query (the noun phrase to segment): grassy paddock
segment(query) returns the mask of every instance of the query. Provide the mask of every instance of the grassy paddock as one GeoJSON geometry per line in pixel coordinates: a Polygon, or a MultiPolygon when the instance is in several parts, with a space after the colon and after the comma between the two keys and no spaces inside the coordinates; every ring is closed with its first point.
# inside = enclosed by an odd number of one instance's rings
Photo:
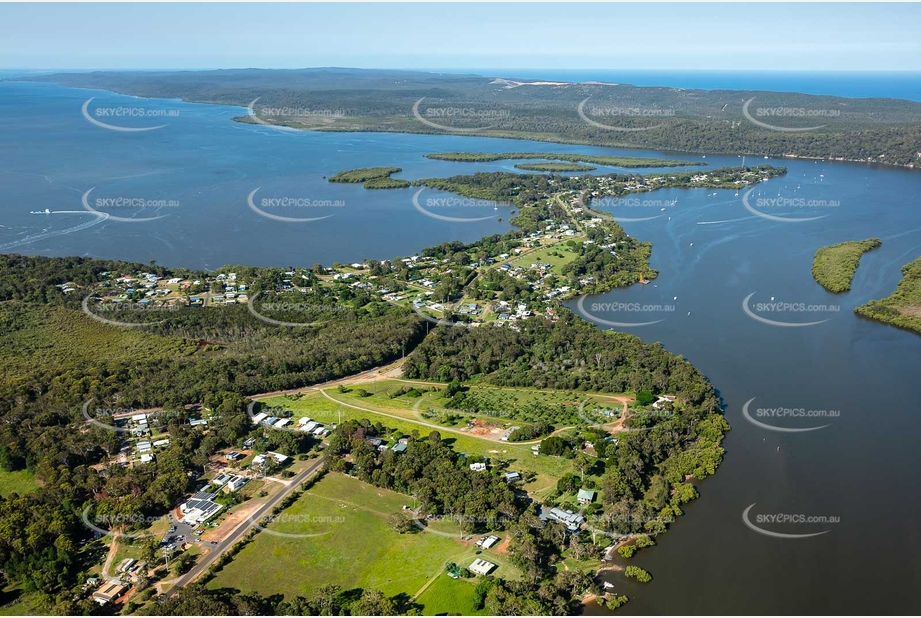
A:
{"type": "MultiPolygon", "coordinates": [[[[379,589],[389,596],[400,594],[414,595],[433,577],[443,570],[445,563],[473,553],[459,539],[428,533],[399,534],[387,524],[387,517],[412,501],[411,497],[374,487],[343,475],[331,473],[316,484],[284,512],[285,520],[272,524],[268,529],[291,534],[317,534],[322,536],[306,538],[281,537],[263,531],[208,583],[209,588],[231,588],[263,594],[308,595],[325,584],[337,584],[345,590],[370,588],[379,589]]],[[[506,565],[499,568],[507,575],[512,568],[506,565]]]]}

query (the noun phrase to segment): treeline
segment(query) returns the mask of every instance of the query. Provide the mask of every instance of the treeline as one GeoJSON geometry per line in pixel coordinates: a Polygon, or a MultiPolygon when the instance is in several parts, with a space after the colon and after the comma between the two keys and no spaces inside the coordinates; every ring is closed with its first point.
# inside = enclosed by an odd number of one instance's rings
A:
{"type": "MultiPolygon", "coordinates": [[[[251,70],[172,73],[103,72],[26,77],[31,81],[48,81],[80,87],[102,88],[134,95],[246,106],[257,97],[264,107],[317,110],[315,115],[271,116],[276,124],[321,130],[433,133],[443,132],[419,121],[411,111],[421,96],[426,98],[418,113],[447,105],[491,112],[486,128],[466,134],[532,139],[550,142],[691,152],[834,158],[916,166],[921,148],[921,105],[915,102],[880,98],[850,98],[782,92],[723,90],[696,90],[611,84],[568,84],[550,88],[508,88],[500,81],[473,75],[447,76],[417,72],[359,71],[344,69],[307,69],[281,72],[251,70]],[[759,108],[795,110],[793,114],[762,115],[759,120],[784,128],[821,127],[799,133],[778,131],[758,126],[743,116],[743,104],[754,98],[749,114],[757,120],[759,108]],[[577,112],[582,102],[585,116],[604,125],[647,130],[629,132],[613,131],[587,123],[577,112]],[[611,116],[595,109],[621,111],[611,116]]],[[[478,116],[450,119],[449,127],[475,129],[485,124],[478,116]]],[[[247,114],[238,120],[254,122],[247,114]]]]}
{"type": "Polygon", "coordinates": [[[896,289],[889,297],[878,300],[872,300],[865,304],[856,308],[855,311],[858,315],[919,333],[921,333],[921,284],[921,257],[901,267],[903,276],[896,289]]]}
{"type": "Polygon", "coordinates": [[[861,241],[850,241],[820,248],[815,254],[812,269],[812,273],[816,281],[826,289],[832,292],[838,293],[850,290],[851,283],[859,265],[861,256],[865,253],[881,246],[881,241],[877,239],[869,239],[861,241]]]}

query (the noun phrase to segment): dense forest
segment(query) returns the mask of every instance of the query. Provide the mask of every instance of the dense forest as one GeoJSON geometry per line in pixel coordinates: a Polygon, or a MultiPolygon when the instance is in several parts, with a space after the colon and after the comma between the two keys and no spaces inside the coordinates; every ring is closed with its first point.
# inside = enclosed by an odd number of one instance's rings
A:
{"type": "MultiPolygon", "coordinates": [[[[61,74],[23,78],[80,87],[106,89],[142,97],[179,98],[189,101],[247,106],[258,97],[257,117],[262,109],[312,110],[310,114],[296,114],[286,117],[270,114],[273,123],[301,128],[336,131],[380,131],[434,134],[462,128],[465,134],[601,146],[644,148],[701,153],[747,154],[870,161],[896,165],[918,166],[921,149],[921,104],[897,99],[870,98],[858,99],[782,92],[684,89],[613,84],[581,83],[520,87],[516,81],[471,75],[447,75],[418,72],[344,69],[308,69],[281,71],[251,69],[243,70],[168,72],[106,72],[61,74]],[[422,118],[445,108],[480,110],[489,120],[485,124],[478,114],[450,118],[447,131],[435,128],[413,116],[414,105],[422,118]],[[748,118],[783,128],[810,128],[801,132],[785,132],[760,126],[748,118]],[[754,100],[747,118],[742,107],[754,100]],[[610,131],[610,126],[643,131],[610,131]]],[[[239,121],[255,122],[249,115],[239,117],[239,121]]]]}
{"type": "Polygon", "coordinates": [[[921,333],[921,256],[919,258],[903,266],[902,271],[903,277],[896,289],[889,297],[878,300],[872,300],[865,304],[856,308],[855,311],[858,315],[919,333],[921,333]]]}

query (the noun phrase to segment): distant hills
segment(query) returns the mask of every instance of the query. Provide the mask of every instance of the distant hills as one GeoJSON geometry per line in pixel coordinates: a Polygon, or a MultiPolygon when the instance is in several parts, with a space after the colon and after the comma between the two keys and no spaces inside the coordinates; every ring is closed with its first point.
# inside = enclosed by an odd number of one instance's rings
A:
{"type": "Polygon", "coordinates": [[[414,133],[451,133],[593,145],[661,149],[687,152],[785,156],[863,161],[915,167],[921,165],[921,103],[896,99],[874,98],[861,99],[763,91],[703,90],[593,83],[540,82],[505,76],[442,74],[416,71],[313,68],[292,70],[239,69],[206,71],[65,73],[17,79],[108,90],[142,97],[175,98],[196,102],[248,106],[257,98],[253,110],[258,120],[246,115],[237,120],[325,131],[384,131],[414,133]]]}

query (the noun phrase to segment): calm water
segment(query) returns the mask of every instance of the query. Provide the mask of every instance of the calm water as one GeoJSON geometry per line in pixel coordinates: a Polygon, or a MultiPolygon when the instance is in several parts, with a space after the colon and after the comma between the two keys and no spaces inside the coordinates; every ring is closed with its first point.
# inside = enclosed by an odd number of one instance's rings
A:
{"type": "MultiPolygon", "coordinates": [[[[851,310],[868,299],[887,295],[897,285],[901,266],[921,254],[921,173],[855,164],[784,161],[790,173],[756,188],[748,205],[774,216],[825,218],[793,223],[771,221],[749,212],[734,191],[680,190],[643,195],[645,199],[678,201],[626,209],[598,204],[618,216],[655,219],[623,224],[629,233],[654,243],[652,265],[662,273],[654,282],[585,300],[583,306],[601,320],[658,323],[623,329],[682,354],[708,375],[724,397],[732,430],[725,443],[727,455],[717,475],[700,484],[701,497],[653,549],[643,550],[633,561],[653,573],[654,582],[644,587],[613,577],[617,591],[631,596],[626,613],[919,613],[921,604],[914,590],[921,576],[921,535],[916,524],[921,398],[915,384],[921,369],[921,340],[918,336],[857,318],[851,310]],[[822,245],[868,237],[881,237],[884,246],[865,256],[850,293],[828,294],[809,275],[813,252],[822,245]],[[751,414],[760,406],[839,411],[837,418],[761,418],[780,427],[799,428],[828,424],[815,432],[781,433],[760,428],[742,417],[742,405],[754,397],[751,414]],[[761,514],[832,516],[837,524],[759,523],[766,530],[787,534],[825,533],[820,536],[781,539],[762,535],[743,525],[742,512],[753,503],[750,520],[761,514]],[[777,327],[755,320],[742,310],[743,299],[754,293],[749,306],[768,301],[840,306],[839,310],[768,312],[752,309],[757,317],[790,323],[823,321],[810,327],[777,327]],[[637,313],[591,308],[601,301],[653,306],[637,313]],[[773,208],[758,200],[789,198],[785,208],[773,208]],[[810,200],[813,208],[798,207],[798,199],[810,200]]],[[[512,163],[454,164],[422,159],[427,152],[531,150],[608,153],[629,151],[450,136],[290,133],[229,122],[239,109],[165,101],[140,101],[107,93],[45,85],[0,83],[0,245],[3,251],[50,255],[86,255],[205,267],[225,264],[290,265],[406,255],[444,239],[470,240],[507,229],[507,222],[451,223],[423,216],[412,204],[413,190],[379,191],[327,183],[322,177],[355,166],[398,165],[407,179],[510,168],[512,163]],[[285,223],[258,215],[247,206],[247,196],[258,187],[260,196],[342,201],[330,218],[310,223],[285,223]],[[168,122],[168,127],[144,133],[118,133],[93,126],[80,115],[80,106],[93,95],[93,105],[133,105],[179,111],[179,117],[117,121],[126,127],[168,122]],[[99,219],[91,214],[29,215],[29,210],[82,210],[81,196],[95,186],[90,199],[125,197],[179,201],[179,206],[108,211],[127,217],[170,215],[152,222],[107,221],[53,236],[99,219]]],[[[740,164],[738,157],[707,156],[711,167],[740,164]]]]}

